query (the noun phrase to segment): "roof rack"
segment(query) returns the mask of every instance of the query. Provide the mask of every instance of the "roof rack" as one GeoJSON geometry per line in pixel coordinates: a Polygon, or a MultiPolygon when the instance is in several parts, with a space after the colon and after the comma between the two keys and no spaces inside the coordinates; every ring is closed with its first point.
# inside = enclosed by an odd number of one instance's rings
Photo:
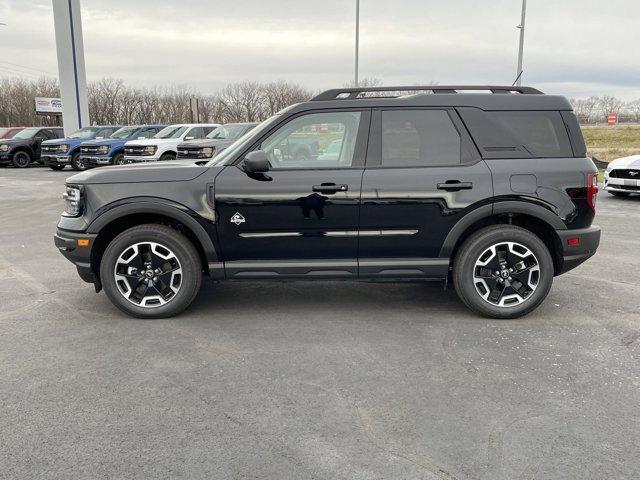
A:
{"type": "MultiPolygon", "coordinates": [[[[421,91],[431,91],[435,94],[455,94],[460,90],[469,91],[467,90],[488,91],[494,94],[508,94],[512,93],[525,94],[542,94],[544,93],[532,87],[512,86],[490,86],[468,85],[429,85],[427,86],[402,86],[368,87],[342,88],[326,90],[310,100],[315,101],[321,101],[345,99],[359,99],[361,94],[369,92],[398,92],[421,91]]],[[[395,98],[401,95],[389,95],[388,98],[395,98]]]]}

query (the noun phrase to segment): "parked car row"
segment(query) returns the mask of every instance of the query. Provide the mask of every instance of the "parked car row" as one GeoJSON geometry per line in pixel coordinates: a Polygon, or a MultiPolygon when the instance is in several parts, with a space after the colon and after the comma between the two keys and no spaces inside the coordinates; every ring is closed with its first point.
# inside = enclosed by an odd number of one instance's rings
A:
{"type": "Polygon", "coordinates": [[[48,166],[53,170],[61,170],[69,164],[73,170],[80,171],[100,166],[179,159],[208,159],[214,157],[232,143],[255,127],[257,123],[235,123],[226,125],[212,124],[139,125],[129,126],[112,125],[84,127],[65,138],[61,127],[13,127],[0,129],[0,165],[10,164],[18,168],[25,168],[35,161],[48,166]]]}

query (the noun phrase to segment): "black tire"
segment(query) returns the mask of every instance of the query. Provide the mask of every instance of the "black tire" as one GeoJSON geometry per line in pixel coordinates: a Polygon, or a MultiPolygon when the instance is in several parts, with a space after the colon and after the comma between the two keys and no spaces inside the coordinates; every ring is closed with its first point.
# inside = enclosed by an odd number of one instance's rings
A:
{"type": "Polygon", "coordinates": [[[30,166],[32,159],[28,152],[24,151],[19,151],[13,154],[12,163],[15,168],[26,168],[30,166]]]}
{"type": "Polygon", "coordinates": [[[167,152],[163,154],[162,154],[160,158],[159,159],[160,161],[164,161],[175,160],[176,158],[176,154],[171,152],[167,152]]]}
{"type": "MultiPolygon", "coordinates": [[[[521,317],[529,313],[539,306],[548,294],[553,281],[554,267],[552,258],[546,246],[538,236],[523,228],[510,225],[495,225],[481,229],[470,236],[462,245],[455,256],[453,270],[453,280],[458,296],[466,306],[475,312],[487,317],[504,319],[521,317]],[[530,294],[521,296],[518,304],[500,306],[491,302],[491,292],[486,292],[487,299],[483,298],[480,292],[484,287],[474,280],[477,263],[489,248],[505,242],[514,242],[528,249],[533,255],[537,263],[539,270],[535,280],[535,286],[530,294]]],[[[496,274],[496,280],[487,278],[486,286],[491,282],[499,283],[503,289],[498,301],[503,298],[502,293],[516,293],[510,283],[512,278],[508,278],[509,283],[496,274]]],[[[531,273],[529,273],[527,282],[531,280],[531,273]]],[[[523,285],[515,281],[515,285],[523,285]]]]}
{"type": "Polygon", "coordinates": [[[88,169],[88,166],[84,161],[80,160],[80,156],[79,151],[72,156],[71,162],[70,162],[73,169],[73,170],[78,171],[83,171],[88,169]]]}
{"type": "Polygon", "coordinates": [[[124,154],[122,153],[117,153],[112,157],[111,164],[114,165],[125,165],[125,161],[124,154]]]}
{"type": "Polygon", "coordinates": [[[164,318],[176,315],[185,310],[192,302],[200,289],[202,278],[202,267],[200,257],[194,245],[180,232],[170,227],[154,224],[145,224],[128,229],[116,237],[108,246],[103,256],[100,268],[100,279],[106,294],[113,304],[125,313],[138,318],[164,318]],[[127,299],[120,289],[117,283],[115,269],[121,255],[134,245],[145,242],[154,242],[169,251],[177,260],[181,269],[181,281],[177,293],[163,305],[153,306],[140,306],[127,299]]]}
{"type": "Polygon", "coordinates": [[[630,193],[628,192],[621,192],[609,191],[610,194],[617,197],[626,197],[630,196],[630,193]]]}
{"type": "Polygon", "coordinates": [[[49,168],[55,171],[60,171],[64,169],[65,165],[56,164],[53,164],[49,165],[49,168]]]}

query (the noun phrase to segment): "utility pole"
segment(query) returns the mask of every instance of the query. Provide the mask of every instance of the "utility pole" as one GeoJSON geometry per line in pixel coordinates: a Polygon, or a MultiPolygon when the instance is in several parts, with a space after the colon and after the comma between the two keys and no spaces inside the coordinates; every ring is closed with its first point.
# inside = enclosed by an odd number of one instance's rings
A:
{"type": "Polygon", "coordinates": [[[523,67],[523,54],[524,42],[525,28],[526,6],[526,0],[522,0],[521,20],[520,24],[516,27],[520,29],[519,45],[518,60],[516,83],[517,86],[521,86],[522,81],[523,67]]]}
{"type": "Polygon", "coordinates": [[[357,87],[359,82],[358,76],[359,64],[358,66],[359,58],[359,20],[360,0],[356,0],[356,10],[355,33],[355,67],[354,86],[357,87]]]}

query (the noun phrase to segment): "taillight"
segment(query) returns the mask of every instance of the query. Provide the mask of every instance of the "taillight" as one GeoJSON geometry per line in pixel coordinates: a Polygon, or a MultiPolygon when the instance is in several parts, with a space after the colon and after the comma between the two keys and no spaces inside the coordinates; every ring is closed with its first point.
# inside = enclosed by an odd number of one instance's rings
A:
{"type": "Polygon", "coordinates": [[[595,212],[595,208],[597,195],[598,192],[597,173],[587,173],[587,202],[590,208],[595,212]]]}

